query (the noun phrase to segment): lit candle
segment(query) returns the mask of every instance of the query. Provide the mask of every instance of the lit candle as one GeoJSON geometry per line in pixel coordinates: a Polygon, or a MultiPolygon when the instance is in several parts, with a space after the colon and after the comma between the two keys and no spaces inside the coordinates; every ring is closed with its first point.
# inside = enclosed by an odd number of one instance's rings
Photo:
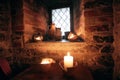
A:
{"type": "Polygon", "coordinates": [[[55,61],[51,58],[43,58],[41,62],[41,64],[48,64],[55,63],[55,61]]]}
{"type": "Polygon", "coordinates": [[[73,56],[70,56],[70,53],[68,51],[67,56],[64,56],[64,68],[67,69],[68,68],[73,67],[73,56]]]}
{"type": "Polygon", "coordinates": [[[40,67],[43,72],[48,72],[49,71],[51,67],[51,63],[52,63],[56,62],[51,58],[43,58],[40,64],[41,64],[40,67]]]}
{"type": "Polygon", "coordinates": [[[41,64],[50,64],[50,63],[48,59],[42,59],[41,64]]]}
{"type": "Polygon", "coordinates": [[[37,36],[36,38],[35,36],[35,40],[39,41],[44,39],[43,38],[42,36],[37,36]]]}

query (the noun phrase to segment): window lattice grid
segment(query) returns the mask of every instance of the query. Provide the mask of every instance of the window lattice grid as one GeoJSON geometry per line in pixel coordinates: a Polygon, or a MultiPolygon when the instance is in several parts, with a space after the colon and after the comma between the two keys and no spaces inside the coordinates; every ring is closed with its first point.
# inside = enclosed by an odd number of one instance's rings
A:
{"type": "Polygon", "coordinates": [[[65,32],[70,31],[70,9],[68,6],[67,8],[63,8],[57,9],[52,10],[52,23],[55,23],[55,25],[57,28],[61,28],[62,34],[63,37],[64,33],[65,32]]]}

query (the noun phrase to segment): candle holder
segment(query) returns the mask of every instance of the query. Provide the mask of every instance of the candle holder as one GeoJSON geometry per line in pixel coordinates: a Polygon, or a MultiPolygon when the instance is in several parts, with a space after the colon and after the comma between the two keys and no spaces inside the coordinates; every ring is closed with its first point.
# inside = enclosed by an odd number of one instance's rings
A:
{"type": "Polygon", "coordinates": [[[40,64],[40,69],[41,67],[42,72],[48,72],[50,69],[52,64],[40,64]]]}
{"type": "Polygon", "coordinates": [[[40,64],[41,66],[41,68],[44,72],[48,72],[50,69],[53,63],[56,63],[54,62],[56,61],[51,58],[43,58],[40,64]]]}
{"type": "Polygon", "coordinates": [[[64,61],[60,61],[59,64],[62,69],[62,70],[66,72],[70,69],[76,68],[78,66],[78,62],[77,61],[73,62],[73,67],[65,68],[64,65],[64,61]]]}

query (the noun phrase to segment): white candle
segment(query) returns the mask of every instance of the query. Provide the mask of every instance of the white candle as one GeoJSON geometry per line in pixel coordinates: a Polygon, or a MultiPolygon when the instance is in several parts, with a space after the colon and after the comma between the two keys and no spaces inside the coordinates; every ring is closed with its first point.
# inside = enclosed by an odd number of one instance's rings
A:
{"type": "Polygon", "coordinates": [[[70,56],[70,53],[68,51],[67,56],[64,56],[64,68],[67,69],[68,68],[73,67],[73,56],[70,56]]]}

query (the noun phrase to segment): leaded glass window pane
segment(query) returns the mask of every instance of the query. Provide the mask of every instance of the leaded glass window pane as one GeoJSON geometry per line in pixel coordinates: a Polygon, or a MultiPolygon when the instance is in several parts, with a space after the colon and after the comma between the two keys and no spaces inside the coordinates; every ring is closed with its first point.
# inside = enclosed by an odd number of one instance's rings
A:
{"type": "Polygon", "coordinates": [[[55,25],[57,28],[61,28],[62,34],[62,36],[64,36],[64,32],[70,31],[70,9],[68,6],[67,8],[53,9],[52,12],[52,23],[55,23],[55,25]]]}

